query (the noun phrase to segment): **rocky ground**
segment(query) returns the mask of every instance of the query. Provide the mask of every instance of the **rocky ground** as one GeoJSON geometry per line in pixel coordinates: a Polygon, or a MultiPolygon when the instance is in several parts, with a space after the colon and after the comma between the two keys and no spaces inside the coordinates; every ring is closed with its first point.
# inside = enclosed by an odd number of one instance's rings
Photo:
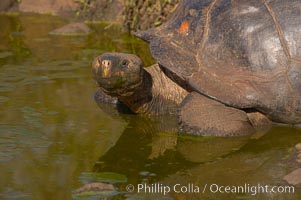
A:
{"type": "Polygon", "coordinates": [[[143,30],[160,25],[161,23],[165,21],[168,16],[176,6],[179,0],[63,0],[38,0],[40,1],[32,0],[0,0],[0,12],[18,12],[48,14],[58,15],[73,21],[103,21],[116,22],[124,25],[128,30],[143,30]]]}

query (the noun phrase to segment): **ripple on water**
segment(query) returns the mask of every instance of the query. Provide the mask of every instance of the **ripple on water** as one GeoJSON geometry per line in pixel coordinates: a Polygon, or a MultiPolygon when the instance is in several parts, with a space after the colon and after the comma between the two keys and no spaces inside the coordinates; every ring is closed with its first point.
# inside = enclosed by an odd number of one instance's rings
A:
{"type": "Polygon", "coordinates": [[[52,75],[51,74],[50,79],[67,79],[82,78],[86,76],[87,75],[82,75],[71,73],[57,73],[52,75]]]}
{"type": "Polygon", "coordinates": [[[66,60],[62,60],[58,61],[51,61],[46,64],[42,64],[37,66],[31,66],[32,70],[37,71],[48,71],[46,72],[53,71],[71,71],[79,68],[82,67],[82,63],[78,63],[78,61],[66,60]]]}
{"type": "Polygon", "coordinates": [[[96,55],[96,56],[100,54],[105,53],[105,51],[104,50],[96,49],[86,49],[82,50],[82,53],[87,56],[88,54],[88,56],[92,55],[96,55]]]}
{"type": "Polygon", "coordinates": [[[15,65],[3,65],[0,71],[0,80],[6,82],[4,81],[16,82],[21,80],[28,76],[28,70],[25,66],[15,65]]]}
{"type": "Polygon", "coordinates": [[[28,129],[24,126],[20,125],[16,125],[0,124],[0,162],[6,162],[10,160],[16,156],[22,153],[25,148],[35,146],[33,145],[38,144],[45,143],[41,140],[40,139],[41,135],[28,129]]]}
{"type": "Polygon", "coordinates": [[[0,103],[4,103],[10,100],[10,98],[4,96],[0,96],[0,103]]]}
{"type": "Polygon", "coordinates": [[[38,112],[33,108],[28,106],[21,108],[21,110],[23,114],[23,116],[26,122],[36,128],[43,128],[44,126],[42,122],[41,115],[42,117],[42,114],[38,112]]]}
{"type": "Polygon", "coordinates": [[[25,79],[21,81],[16,84],[18,86],[23,86],[30,85],[34,84],[39,81],[45,81],[49,80],[49,77],[47,76],[37,76],[33,77],[30,77],[25,79]]]}
{"type": "Polygon", "coordinates": [[[15,90],[16,88],[16,86],[12,83],[1,83],[0,81],[0,92],[11,92],[15,90]]]}
{"type": "Polygon", "coordinates": [[[23,192],[16,190],[12,188],[6,187],[3,191],[0,197],[2,197],[6,199],[32,199],[32,195],[23,193],[23,192]]]}
{"type": "Polygon", "coordinates": [[[0,59],[6,58],[11,56],[14,54],[12,52],[8,51],[3,51],[5,52],[0,52],[0,59]]]}
{"type": "Polygon", "coordinates": [[[15,91],[16,87],[16,84],[20,81],[24,80],[25,79],[27,75],[27,71],[25,67],[23,66],[5,65],[1,67],[0,72],[0,92],[11,92],[15,91]]]}
{"type": "Polygon", "coordinates": [[[48,110],[47,115],[56,115],[60,113],[57,111],[49,111],[48,110]]]}
{"type": "Polygon", "coordinates": [[[45,42],[50,41],[50,38],[49,38],[43,37],[45,38],[34,38],[33,40],[37,42],[45,42]]]}

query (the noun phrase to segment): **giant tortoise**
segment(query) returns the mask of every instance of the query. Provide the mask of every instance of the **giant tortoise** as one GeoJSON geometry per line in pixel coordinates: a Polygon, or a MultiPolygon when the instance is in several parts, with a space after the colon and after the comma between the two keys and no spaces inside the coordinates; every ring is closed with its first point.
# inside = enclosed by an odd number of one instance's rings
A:
{"type": "Polygon", "coordinates": [[[254,130],[253,126],[258,122],[270,120],[277,123],[294,124],[301,124],[301,0],[182,0],[173,14],[167,22],[160,26],[150,30],[137,32],[135,35],[150,43],[150,50],[158,64],[143,69],[142,61],[135,55],[119,53],[106,53],[96,58],[92,68],[93,77],[98,83],[103,92],[110,96],[115,97],[130,108],[134,113],[151,114],[175,113],[178,108],[179,119],[183,132],[201,135],[217,135],[221,136],[250,134],[254,130]]]}

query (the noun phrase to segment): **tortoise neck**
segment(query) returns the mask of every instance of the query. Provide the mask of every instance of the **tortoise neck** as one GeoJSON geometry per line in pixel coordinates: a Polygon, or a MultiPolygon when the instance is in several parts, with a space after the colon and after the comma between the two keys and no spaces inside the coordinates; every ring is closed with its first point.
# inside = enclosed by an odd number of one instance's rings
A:
{"type": "Polygon", "coordinates": [[[146,112],[148,103],[152,101],[152,89],[153,81],[151,76],[147,71],[143,69],[142,76],[142,80],[140,85],[135,88],[135,89],[130,96],[123,96],[119,97],[119,100],[125,104],[135,113],[142,113],[146,112]]]}
{"type": "Polygon", "coordinates": [[[178,85],[169,78],[164,73],[157,64],[150,67],[143,69],[142,79],[142,83],[135,89],[131,96],[123,97],[118,98],[131,109],[135,113],[153,115],[172,114],[176,114],[178,110],[178,106],[184,98],[188,93],[187,91],[178,85]]]}

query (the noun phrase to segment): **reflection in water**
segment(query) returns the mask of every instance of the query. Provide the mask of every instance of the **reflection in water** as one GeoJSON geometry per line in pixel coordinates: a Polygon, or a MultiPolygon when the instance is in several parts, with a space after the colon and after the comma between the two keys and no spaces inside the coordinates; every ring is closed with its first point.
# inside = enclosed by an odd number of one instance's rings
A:
{"type": "MultiPolygon", "coordinates": [[[[246,182],[250,184],[265,183],[273,185],[283,184],[282,177],[295,167],[288,163],[291,148],[297,143],[301,142],[301,129],[286,127],[275,127],[268,133],[257,139],[241,138],[201,138],[177,135],[177,119],[173,117],[150,118],[127,114],[119,114],[106,105],[102,105],[100,110],[92,98],[97,88],[90,76],[90,65],[95,56],[106,51],[134,52],[142,57],[147,66],[153,63],[146,44],[123,32],[121,28],[114,26],[107,28],[103,25],[90,25],[94,31],[91,35],[83,37],[70,37],[50,36],[48,32],[66,23],[56,17],[50,16],[29,15],[9,17],[1,15],[0,20],[1,29],[0,36],[0,158],[0,199],[38,200],[43,199],[71,199],[71,191],[82,186],[78,179],[83,172],[111,172],[124,174],[129,182],[114,185],[123,191],[126,184],[151,183],[159,181],[169,185],[194,183],[200,185],[207,183],[231,184],[236,185],[246,182]]],[[[182,199],[229,199],[238,198],[255,199],[246,195],[224,195],[207,193],[203,195],[183,194],[176,197],[182,199]]],[[[300,199],[300,194],[291,195],[275,194],[260,194],[256,199],[300,199]]],[[[142,197],[134,193],[115,197],[120,199],[142,197]]],[[[169,194],[173,198],[175,194],[169,194]]]]}
{"type": "MultiPolygon", "coordinates": [[[[70,199],[72,190],[79,184],[77,178],[82,171],[90,171],[95,161],[112,147],[118,139],[126,126],[127,122],[108,116],[99,110],[93,100],[93,94],[96,88],[90,77],[90,63],[93,57],[99,54],[100,38],[95,34],[88,37],[59,37],[49,36],[48,32],[65,22],[50,16],[30,16],[14,17],[0,16],[1,29],[0,42],[0,105],[1,109],[0,138],[0,147],[1,151],[0,162],[0,199],[70,199]]],[[[123,33],[115,31],[116,35],[111,33],[111,37],[120,37],[123,33]]],[[[120,44],[125,48],[132,49],[131,45],[120,44]]],[[[111,43],[108,36],[107,41],[102,43],[111,43]]]]}
{"type": "MultiPolygon", "coordinates": [[[[108,151],[105,155],[101,157],[99,163],[95,165],[95,171],[105,171],[111,169],[115,171],[121,171],[130,177],[129,183],[136,185],[142,183],[154,184],[158,182],[171,187],[177,184],[186,186],[192,184],[201,188],[205,185],[216,184],[226,186],[239,186],[247,184],[251,186],[264,185],[277,186],[288,185],[281,179],[295,167],[290,163],[292,147],[301,139],[300,130],[287,127],[275,127],[261,138],[247,141],[240,138],[232,142],[226,138],[207,138],[201,139],[193,137],[176,137],[172,135],[153,135],[148,137],[135,134],[135,130],[127,129],[115,146],[108,151]],[[156,146],[157,137],[168,138],[175,138],[173,149],[169,149],[162,155],[150,158],[156,146]],[[128,146],[133,143],[137,137],[141,140],[138,144],[128,146]],[[145,149],[146,143],[152,144],[149,148],[145,149]],[[243,146],[239,149],[238,150],[238,146],[243,146]],[[143,152],[144,156],[140,156],[143,152]]],[[[295,194],[267,193],[263,193],[253,196],[251,192],[248,194],[225,194],[205,192],[197,193],[188,192],[183,195],[172,193],[167,194],[172,199],[176,198],[185,199],[263,199],[300,199],[301,195],[300,188],[295,188],[295,194]]],[[[141,193],[127,195],[129,199],[164,199],[165,196],[158,194],[146,194],[141,193]]],[[[161,148],[170,146],[167,141],[167,145],[162,145],[161,148]]]]}

